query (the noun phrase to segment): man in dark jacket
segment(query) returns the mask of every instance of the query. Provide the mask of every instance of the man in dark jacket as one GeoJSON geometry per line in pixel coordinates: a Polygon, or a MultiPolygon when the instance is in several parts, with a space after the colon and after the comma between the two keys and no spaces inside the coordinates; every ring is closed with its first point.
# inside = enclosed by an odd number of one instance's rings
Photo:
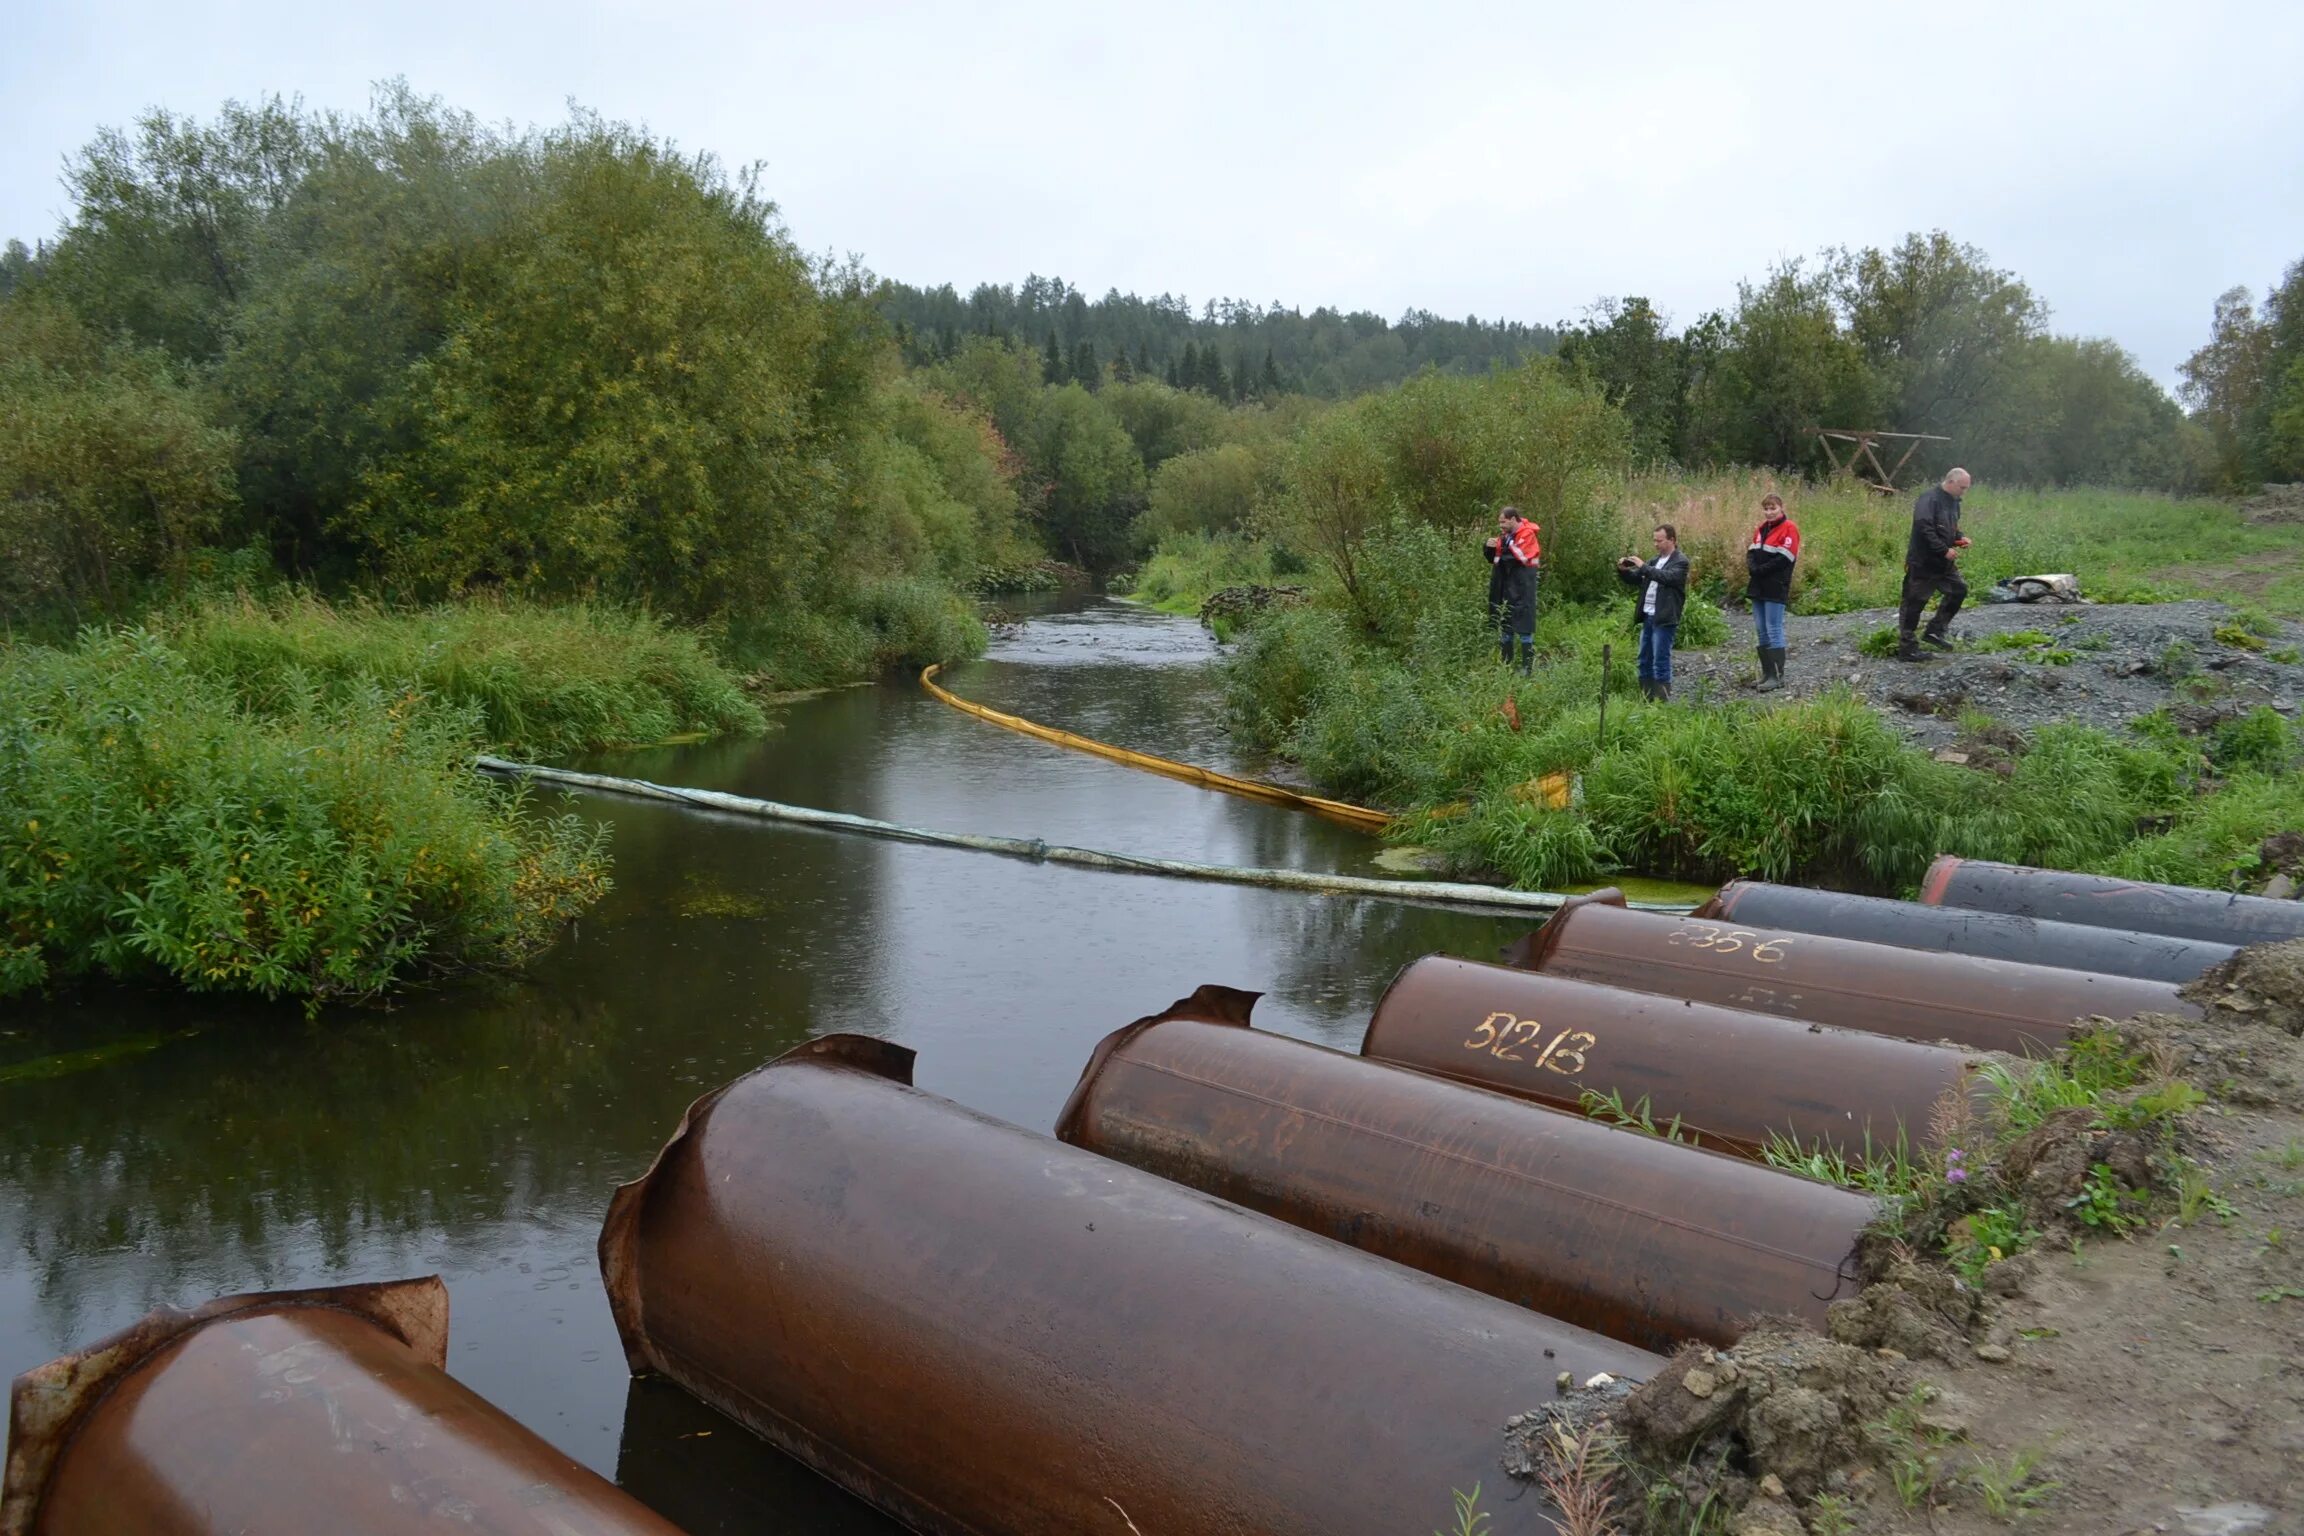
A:
{"type": "Polygon", "coordinates": [[[1524,676],[1532,672],[1534,623],[1541,556],[1538,525],[1525,519],[1517,507],[1505,506],[1499,514],[1499,535],[1486,541],[1483,551],[1492,565],[1488,601],[1491,622],[1499,627],[1501,660],[1510,665],[1516,638],[1520,653],[1519,669],[1524,676]]]}
{"type": "Polygon", "coordinates": [[[1939,485],[1922,494],[1915,503],[1900,606],[1898,659],[1921,662],[1930,658],[1920,648],[1920,640],[1939,651],[1953,650],[1946,633],[1968,590],[1958,573],[1957,560],[1971,542],[1960,533],[1961,499],[1972,480],[1967,470],[1954,467],[1939,485]],[[1921,615],[1931,594],[1940,594],[1936,611],[1923,634],[1916,635],[1921,615]]]}
{"type": "Polygon", "coordinates": [[[1643,694],[1654,701],[1668,700],[1671,681],[1671,656],[1685,601],[1690,562],[1677,548],[1675,527],[1665,523],[1653,529],[1655,559],[1645,562],[1629,554],[1617,563],[1619,579],[1640,591],[1636,609],[1642,631],[1637,666],[1643,694]]]}

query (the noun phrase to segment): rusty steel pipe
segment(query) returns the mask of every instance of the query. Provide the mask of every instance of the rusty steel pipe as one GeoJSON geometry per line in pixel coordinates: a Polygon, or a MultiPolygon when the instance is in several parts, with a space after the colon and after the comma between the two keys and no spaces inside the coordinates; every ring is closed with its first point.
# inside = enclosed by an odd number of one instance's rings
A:
{"type": "Polygon", "coordinates": [[[1970,860],[1944,854],[1931,863],[1917,899],[1925,905],[2011,914],[2095,927],[2123,929],[2236,946],[2304,937],[2304,902],[1970,860]]]}
{"type": "Polygon", "coordinates": [[[1361,1046],[1362,1056],[1562,1109],[1580,1110],[1588,1092],[1646,1112],[1659,1128],[1676,1122],[1702,1145],[1752,1156],[1773,1136],[1850,1157],[1923,1143],[1936,1107],[1949,1096],[1985,1093],[1978,1057],[1948,1047],[1836,1028],[1822,1028],[1777,1016],[1436,955],[1405,966],[1380,999],[1361,1046]]]}
{"type": "Polygon", "coordinates": [[[1194,1532],[1217,1536],[1399,1536],[1444,1518],[1449,1490],[1496,1484],[1501,1422],[1549,1397],[1557,1373],[1645,1376],[1662,1366],[1657,1357],[1365,1254],[913,1089],[910,1050],[861,1036],[818,1038],[697,1101],[645,1177],[617,1191],[600,1241],[604,1280],[632,1369],[659,1372],[913,1528],[936,1536],[1194,1532]]]}
{"type": "Polygon", "coordinates": [[[1856,1244],[1879,1210],[1872,1199],[1791,1174],[1248,1027],[1246,997],[1212,1018],[1219,989],[1204,988],[1188,1005],[1126,1026],[1099,1044],[1058,1122],[1058,1138],[1414,1268],[1641,1347],[1667,1353],[1692,1339],[1726,1346],[1757,1314],[1793,1314],[1823,1329],[1827,1304],[1860,1288],[1856,1244]]]}
{"type": "Polygon", "coordinates": [[[1627,910],[1613,889],[1574,899],[1509,951],[1508,962],[1518,968],[1921,1041],[1947,1040],[1971,1048],[2037,1056],[2050,1053],[2089,1015],[2123,1018],[2147,1012],[2200,1016],[2171,983],[1963,956],[1941,955],[1858,941],[1627,910]]]}
{"type": "Polygon", "coordinates": [[[552,1447],[444,1372],[448,1298],[438,1277],[405,1281],[225,1297],[190,1311],[166,1309],[83,1351],[27,1372],[14,1381],[4,1489],[0,1489],[0,1536],[194,1536],[355,1531],[371,1536],[444,1529],[517,1536],[679,1536],[678,1529],[552,1447]]]}
{"type": "Polygon", "coordinates": [[[2189,982],[2237,952],[2232,945],[2156,933],[2051,920],[2004,912],[1922,904],[1739,880],[1726,885],[1691,916],[1754,928],[1770,928],[1922,950],[2179,983],[2189,982]]]}

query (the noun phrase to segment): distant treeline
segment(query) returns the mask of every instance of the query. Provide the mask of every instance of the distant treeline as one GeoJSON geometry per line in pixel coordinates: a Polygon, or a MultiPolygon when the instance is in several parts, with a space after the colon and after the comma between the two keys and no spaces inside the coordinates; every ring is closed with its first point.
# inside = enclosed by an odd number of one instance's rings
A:
{"type": "Polygon", "coordinates": [[[1335,400],[1396,384],[1429,367],[1453,373],[1482,373],[1554,351],[1559,335],[1552,327],[1472,316],[1457,321],[1412,308],[1395,323],[1373,313],[1319,307],[1309,314],[1274,303],[1262,306],[1240,299],[1207,300],[1196,313],[1186,299],[1165,293],[1151,299],[1112,290],[1093,302],[1062,279],[1033,275],[1018,286],[982,284],[963,297],[950,283],[929,290],[884,281],[876,294],[908,363],[950,362],[971,336],[992,337],[1042,352],[1047,381],[1097,387],[1104,379],[1157,381],[1231,401],[1295,392],[1335,400]]]}

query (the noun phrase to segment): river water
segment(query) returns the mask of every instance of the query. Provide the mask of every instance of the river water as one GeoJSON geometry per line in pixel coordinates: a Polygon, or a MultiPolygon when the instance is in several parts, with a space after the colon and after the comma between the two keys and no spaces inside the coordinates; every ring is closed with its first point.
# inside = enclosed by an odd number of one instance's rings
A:
{"type": "MultiPolygon", "coordinates": [[[[601,795],[572,804],[613,826],[616,890],[528,974],[325,1013],[112,994],[68,1008],[15,1006],[0,1022],[0,1375],[12,1375],[171,1304],[237,1291],[443,1274],[451,1292],[453,1373],[577,1459],[620,1480],[691,1531],[894,1529],[669,1387],[629,1383],[598,1276],[593,1247],[611,1189],[641,1173],[692,1097],[818,1033],[860,1031],[914,1047],[920,1087],[1045,1132],[1099,1037],[1211,981],[1263,991],[1258,1024],[1351,1051],[1384,984],[1409,959],[1436,950],[1485,957],[1528,924],[1408,905],[1087,871],[784,827],[601,795]]],[[[790,703],[770,736],[621,753],[579,766],[951,830],[1014,835],[1152,857],[1377,874],[1375,840],[1301,813],[1215,794],[1005,732],[936,703],[910,681],[887,681],[790,703]]],[[[1213,647],[1196,624],[1105,600],[1053,602],[945,681],[967,698],[1140,749],[1253,775],[1222,732],[1213,647]]]]}

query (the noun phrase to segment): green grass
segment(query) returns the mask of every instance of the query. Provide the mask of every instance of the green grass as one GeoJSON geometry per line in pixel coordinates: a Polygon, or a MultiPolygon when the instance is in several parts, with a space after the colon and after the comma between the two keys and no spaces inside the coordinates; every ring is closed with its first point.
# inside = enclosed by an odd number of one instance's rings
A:
{"type": "Polygon", "coordinates": [[[158,626],[192,671],[222,683],[248,708],[270,716],[295,705],[309,692],[341,702],[370,685],[390,695],[416,689],[435,701],[475,709],[483,738],[498,751],[527,756],[556,756],[609,746],[645,743],[680,734],[758,732],[766,723],[735,677],[694,634],[643,615],[598,607],[478,602],[404,611],[365,603],[332,604],[305,594],[270,597],[213,600],[162,616],[158,626]]]}
{"type": "Polygon", "coordinates": [[[571,817],[539,818],[470,771],[481,711],[356,677],[324,691],[309,675],[277,682],[260,713],[243,705],[231,680],[202,669],[151,631],[92,632],[74,649],[0,648],[0,996],[88,974],[169,980],[188,989],[323,999],[371,995],[419,975],[518,965],[607,889],[603,834],[571,817]]]}
{"type": "Polygon", "coordinates": [[[1127,584],[1126,595],[1169,613],[1196,616],[1208,596],[1229,586],[1294,584],[1306,580],[1305,567],[1267,544],[1241,535],[1176,534],[1165,538],[1127,584]]]}
{"type": "MultiPolygon", "coordinates": [[[[2138,492],[2080,488],[2050,491],[2003,489],[1985,481],[1964,498],[1963,530],[1974,542],[1960,566],[1971,587],[1982,590],[2003,577],[2048,572],[2072,572],[2088,597],[2110,602],[2164,601],[2184,597],[2228,598],[2232,570],[2259,569],[2276,573],[2257,602],[2268,615],[2304,618],[2304,563],[2297,563],[2293,530],[2247,523],[2232,503],[2138,492]]],[[[1616,494],[1627,515],[1676,523],[1699,590],[1742,591],[1743,555],[1763,488],[1784,491],[1804,542],[1792,600],[1795,613],[1823,613],[1896,604],[1915,488],[1890,499],[1846,483],[1827,486],[1779,485],[1771,478],[1746,472],[1699,477],[1636,478],[1616,494]]]]}

